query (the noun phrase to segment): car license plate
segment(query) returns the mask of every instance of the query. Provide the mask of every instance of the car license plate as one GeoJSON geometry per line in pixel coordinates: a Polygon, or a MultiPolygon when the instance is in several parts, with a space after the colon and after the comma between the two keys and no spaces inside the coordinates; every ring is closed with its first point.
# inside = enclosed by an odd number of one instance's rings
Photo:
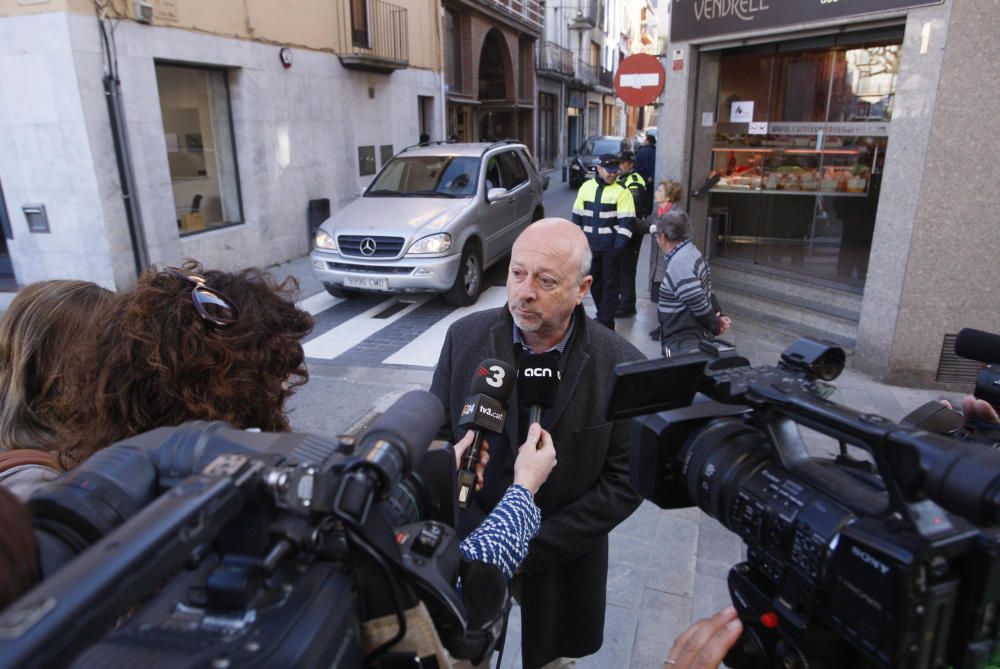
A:
{"type": "Polygon", "coordinates": [[[382,290],[388,290],[388,282],[386,278],[378,277],[365,277],[347,276],[345,279],[345,286],[358,288],[382,290]]]}

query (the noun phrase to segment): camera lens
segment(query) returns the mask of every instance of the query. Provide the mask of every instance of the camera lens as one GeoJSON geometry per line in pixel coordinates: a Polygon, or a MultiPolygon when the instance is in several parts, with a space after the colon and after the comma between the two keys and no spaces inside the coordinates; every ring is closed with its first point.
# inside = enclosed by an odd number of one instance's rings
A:
{"type": "Polygon", "coordinates": [[[742,484],[757,468],[759,464],[770,459],[772,454],[767,437],[761,432],[739,421],[730,419],[718,419],[711,422],[692,436],[687,445],[685,472],[690,496],[702,510],[721,521],[727,527],[731,526],[727,511],[730,507],[730,497],[741,489],[742,484]]]}

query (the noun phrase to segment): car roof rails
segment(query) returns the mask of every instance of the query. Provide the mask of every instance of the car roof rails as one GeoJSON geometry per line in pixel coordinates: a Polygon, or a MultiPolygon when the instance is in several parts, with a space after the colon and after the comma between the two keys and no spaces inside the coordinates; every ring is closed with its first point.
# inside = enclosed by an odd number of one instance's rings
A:
{"type": "Polygon", "coordinates": [[[515,144],[522,144],[521,140],[516,139],[508,138],[509,139],[497,140],[491,143],[483,150],[483,154],[495,148],[506,145],[515,144]]]}
{"type": "Polygon", "coordinates": [[[420,148],[435,145],[449,144],[453,144],[458,143],[456,139],[450,139],[446,140],[440,140],[430,141],[409,146],[405,147],[398,152],[402,153],[411,149],[420,148]]]}

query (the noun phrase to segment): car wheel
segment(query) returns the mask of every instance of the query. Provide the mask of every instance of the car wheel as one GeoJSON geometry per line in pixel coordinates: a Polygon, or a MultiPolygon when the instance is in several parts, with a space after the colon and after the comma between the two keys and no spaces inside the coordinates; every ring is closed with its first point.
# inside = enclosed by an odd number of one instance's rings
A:
{"type": "Polygon", "coordinates": [[[570,177],[569,181],[569,185],[570,189],[575,190],[576,190],[581,186],[580,181],[570,177]]]}
{"type": "Polygon", "coordinates": [[[470,242],[464,247],[461,257],[458,274],[452,287],[444,295],[445,302],[452,306],[467,306],[475,303],[482,287],[483,275],[483,266],[481,254],[476,244],[470,242]]]}
{"type": "Polygon", "coordinates": [[[540,206],[534,210],[532,217],[532,222],[535,222],[544,218],[544,211],[540,206]]]}
{"type": "Polygon", "coordinates": [[[334,297],[348,299],[355,297],[359,295],[359,291],[344,288],[338,285],[329,283],[323,283],[324,287],[328,293],[334,297]]]}

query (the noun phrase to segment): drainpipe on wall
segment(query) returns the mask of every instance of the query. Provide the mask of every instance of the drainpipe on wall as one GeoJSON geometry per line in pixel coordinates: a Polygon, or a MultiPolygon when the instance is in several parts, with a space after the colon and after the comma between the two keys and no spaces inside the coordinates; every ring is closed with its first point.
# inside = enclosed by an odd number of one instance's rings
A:
{"type": "Polygon", "coordinates": [[[97,18],[105,62],[105,75],[103,79],[103,86],[108,108],[110,130],[112,134],[120,183],[137,276],[149,265],[149,254],[137,194],[134,169],[126,129],[124,108],[122,101],[120,80],[117,75],[117,50],[114,44],[114,29],[108,30],[107,8],[95,2],[98,10],[97,18]]]}

